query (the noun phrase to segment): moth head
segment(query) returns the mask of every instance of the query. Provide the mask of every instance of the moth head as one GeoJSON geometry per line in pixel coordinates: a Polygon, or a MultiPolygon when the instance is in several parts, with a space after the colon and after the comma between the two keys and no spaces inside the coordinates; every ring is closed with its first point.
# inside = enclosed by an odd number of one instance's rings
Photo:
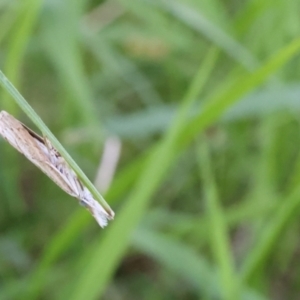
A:
{"type": "Polygon", "coordinates": [[[90,211],[90,212],[96,220],[99,225],[103,228],[107,225],[108,221],[113,219],[113,216],[109,215],[100,204],[100,203],[93,199],[93,202],[92,200],[83,198],[79,200],[80,205],[81,205],[90,211]]]}

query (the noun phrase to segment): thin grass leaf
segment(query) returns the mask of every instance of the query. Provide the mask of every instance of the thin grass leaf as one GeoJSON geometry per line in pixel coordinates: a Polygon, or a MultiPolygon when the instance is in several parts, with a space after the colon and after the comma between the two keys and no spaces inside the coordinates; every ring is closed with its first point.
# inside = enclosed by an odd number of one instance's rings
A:
{"type": "MultiPolygon", "coordinates": [[[[42,0],[25,0],[23,4],[24,9],[22,10],[22,14],[18,18],[17,26],[15,30],[14,34],[10,35],[11,39],[10,45],[8,51],[8,55],[6,59],[4,68],[5,72],[12,82],[17,86],[19,85],[19,73],[25,51],[27,45],[31,35],[34,26],[37,20],[40,9],[43,2],[42,0]]],[[[4,94],[2,100],[7,110],[14,114],[16,113],[16,109],[12,102],[7,98],[7,94],[4,94]]]]}
{"type": "Polygon", "coordinates": [[[257,244],[247,257],[242,267],[241,276],[241,280],[242,284],[246,284],[255,274],[259,267],[263,266],[267,261],[268,257],[276,243],[280,242],[280,238],[284,230],[288,223],[293,221],[292,220],[297,216],[295,212],[299,212],[300,198],[300,188],[299,186],[286,197],[282,199],[276,210],[274,217],[269,221],[265,228],[262,232],[258,243],[257,244]]]}
{"type": "Polygon", "coordinates": [[[48,12],[43,20],[42,27],[42,37],[45,44],[45,49],[52,63],[56,69],[59,77],[62,82],[64,87],[68,93],[71,104],[68,109],[75,110],[77,117],[86,124],[91,124],[97,126],[99,132],[100,127],[94,103],[94,96],[90,87],[84,68],[83,59],[79,50],[79,38],[78,33],[81,15],[86,1],[81,0],[75,1],[68,0],[56,2],[56,5],[50,6],[48,12]]]}
{"type": "Polygon", "coordinates": [[[173,127],[171,127],[167,135],[158,148],[156,148],[147,162],[144,170],[136,187],[130,195],[128,200],[118,218],[100,243],[94,247],[93,251],[88,253],[88,257],[83,260],[89,262],[82,271],[81,275],[72,293],[71,297],[76,300],[85,299],[94,299],[105,290],[104,288],[122,256],[129,242],[130,235],[145,212],[151,196],[159,184],[161,180],[174,158],[174,144],[181,127],[184,124],[186,115],[190,107],[195,100],[203,85],[206,81],[215,62],[216,56],[216,52],[212,51],[207,57],[203,66],[200,67],[187,93],[173,127]]]}
{"type": "Polygon", "coordinates": [[[13,25],[18,16],[17,12],[19,8],[12,4],[12,2],[8,3],[0,2],[0,9],[2,9],[5,11],[4,12],[1,17],[0,24],[1,28],[3,28],[0,33],[0,44],[2,44],[2,42],[8,34],[10,32],[11,28],[13,25]]]}
{"type": "Polygon", "coordinates": [[[276,54],[263,65],[258,70],[242,79],[238,79],[232,87],[228,88],[225,92],[223,91],[218,95],[208,100],[199,115],[195,117],[192,121],[187,124],[183,130],[184,134],[181,134],[181,139],[180,143],[182,148],[199,132],[199,128],[206,126],[211,120],[219,117],[230,107],[252,90],[253,90],[266,80],[269,76],[277,71],[281,67],[295,56],[299,52],[300,46],[300,39],[296,39],[276,54]]]}
{"type": "Polygon", "coordinates": [[[240,299],[233,257],[232,258],[229,239],[229,235],[225,219],[225,213],[222,208],[220,202],[217,189],[211,167],[211,160],[206,139],[204,137],[198,144],[197,154],[199,167],[202,180],[205,200],[207,212],[210,222],[209,226],[210,230],[211,250],[214,255],[219,267],[222,287],[223,297],[228,300],[240,299]]]}

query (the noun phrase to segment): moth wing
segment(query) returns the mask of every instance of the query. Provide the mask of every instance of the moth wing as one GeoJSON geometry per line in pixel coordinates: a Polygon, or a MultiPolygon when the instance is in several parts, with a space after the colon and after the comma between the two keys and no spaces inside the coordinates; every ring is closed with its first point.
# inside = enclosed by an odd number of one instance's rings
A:
{"type": "Polygon", "coordinates": [[[50,161],[49,166],[57,173],[59,177],[63,179],[64,183],[69,187],[69,191],[73,191],[71,193],[66,191],[63,187],[62,187],[66,192],[75,197],[79,198],[83,188],[81,183],[77,176],[74,172],[69,166],[68,164],[61,155],[53,146],[46,136],[43,138],[46,149],[47,147],[49,159],[50,161]]]}
{"type": "Polygon", "coordinates": [[[74,197],[78,197],[78,193],[70,183],[70,182],[63,173],[60,172],[56,167],[52,165],[53,164],[48,162],[46,163],[47,167],[47,173],[45,172],[60,188],[70,195],[74,197]]]}
{"type": "Polygon", "coordinates": [[[47,139],[43,139],[38,135],[6,112],[2,111],[0,114],[0,135],[35,165],[59,186],[63,190],[70,195],[79,199],[81,204],[85,206],[91,213],[101,227],[106,226],[108,220],[113,219],[113,215],[109,215],[100,204],[93,197],[89,190],[83,186],[80,180],[56,150],[47,139]]]}
{"type": "Polygon", "coordinates": [[[0,114],[0,133],[3,137],[6,140],[16,149],[21,153],[51,179],[60,187],[66,192],[72,196],[78,196],[74,192],[72,188],[68,183],[63,175],[52,165],[49,157],[49,153],[47,147],[43,144],[43,139],[36,134],[31,130],[30,130],[20,122],[3,110],[0,114]]]}
{"type": "Polygon", "coordinates": [[[40,168],[40,162],[49,160],[46,155],[42,150],[40,146],[38,141],[31,136],[27,130],[23,127],[22,123],[17,120],[6,112],[2,111],[0,114],[0,133],[4,139],[27,158],[36,165],[40,168]]]}

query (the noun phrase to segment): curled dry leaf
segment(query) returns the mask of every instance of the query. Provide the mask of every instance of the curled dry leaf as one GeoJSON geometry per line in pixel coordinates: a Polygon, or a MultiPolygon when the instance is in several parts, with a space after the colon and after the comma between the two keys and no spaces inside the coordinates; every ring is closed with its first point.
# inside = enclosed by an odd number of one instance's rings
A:
{"type": "Polygon", "coordinates": [[[108,220],[113,219],[114,215],[113,211],[108,212],[96,201],[91,193],[83,184],[58,151],[53,147],[51,143],[46,137],[42,138],[34,132],[5,111],[0,111],[0,135],[41,170],[61,188],[70,195],[78,199],[80,204],[89,210],[101,227],[106,227],[108,220]]]}

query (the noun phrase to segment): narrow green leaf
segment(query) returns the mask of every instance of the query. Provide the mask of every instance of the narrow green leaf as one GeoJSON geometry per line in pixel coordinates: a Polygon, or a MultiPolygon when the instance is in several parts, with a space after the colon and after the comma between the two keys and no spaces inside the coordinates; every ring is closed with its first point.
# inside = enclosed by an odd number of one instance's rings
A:
{"type": "Polygon", "coordinates": [[[230,246],[229,235],[225,219],[225,215],[221,206],[216,185],[214,179],[213,173],[211,169],[211,160],[206,139],[204,137],[198,144],[198,161],[200,172],[202,179],[204,193],[204,197],[206,205],[207,213],[210,223],[208,227],[210,230],[211,249],[219,267],[224,299],[231,300],[240,299],[236,277],[235,268],[230,246]]]}
{"type": "Polygon", "coordinates": [[[258,243],[257,244],[247,257],[243,265],[241,273],[241,278],[242,284],[246,284],[254,275],[258,268],[264,265],[267,261],[268,256],[277,242],[280,242],[280,238],[285,227],[289,222],[291,222],[296,215],[295,212],[299,211],[300,203],[300,188],[298,185],[292,193],[280,202],[278,206],[273,218],[267,224],[262,232],[258,243]]]}
{"type": "Polygon", "coordinates": [[[146,164],[145,169],[137,183],[136,187],[130,195],[126,203],[115,222],[114,222],[98,245],[94,246],[93,253],[88,253],[89,256],[84,258],[88,265],[82,271],[78,279],[78,283],[72,293],[71,298],[75,300],[88,299],[96,299],[98,295],[104,291],[106,285],[128,245],[131,233],[134,229],[144,214],[153,193],[158,186],[174,158],[174,144],[182,126],[184,125],[185,119],[190,107],[195,100],[207,79],[214,65],[216,58],[216,51],[211,51],[204,63],[200,68],[187,92],[180,111],[173,127],[171,127],[165,138],[159,146],[153,152],[146,164]]]}

